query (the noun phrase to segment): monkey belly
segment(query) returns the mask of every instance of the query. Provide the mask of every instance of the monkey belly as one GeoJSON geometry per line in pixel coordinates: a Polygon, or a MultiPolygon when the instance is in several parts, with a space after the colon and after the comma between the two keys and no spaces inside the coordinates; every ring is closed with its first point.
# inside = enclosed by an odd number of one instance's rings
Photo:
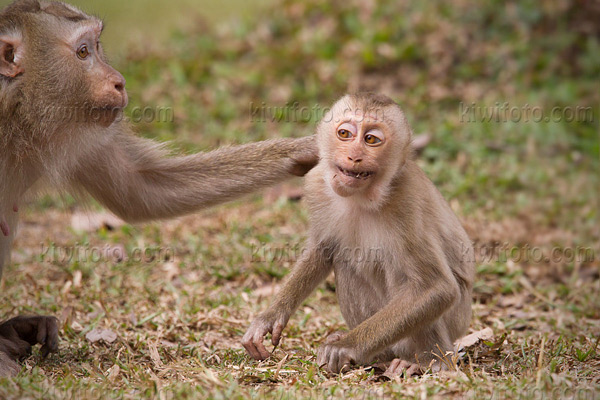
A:
{"type": "Polygon", "coordinates": [[[377,268],[370,268],[364,265],[352,265],[344,263],[334,265],[334,270],[336,285],[336,293],[341,312],[349,328],[352,329],[373,315],[386,305],[389,301],[388,293],[380,288],[386,287],[384,275],[377,273],[377,268]]]}

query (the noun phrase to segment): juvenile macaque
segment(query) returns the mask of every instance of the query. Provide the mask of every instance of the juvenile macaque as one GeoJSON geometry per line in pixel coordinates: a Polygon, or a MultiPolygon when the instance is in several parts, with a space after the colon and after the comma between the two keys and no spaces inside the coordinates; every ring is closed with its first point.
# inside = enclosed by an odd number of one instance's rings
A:
{"type": "Polygon", "coordinates": [[[416,374],[429,367],[435,371],[445,366],[439,358],[453,349],[453,342],[467,331],[471,317],[471,297],[474,269],[471,243],[459,221],[436,188],[411,158],[411,129],[400,107],[386,96],[372,94],[346,95],[337,102],[319,124],[317,131],[320,163],[306,175],[305,197],[310,210],[310,230],[305,250],[269,308],[253,321],[243,338],[243,345],[253,358],[261,360],[270,356],[262,341],[271,332],[273,345],[277,346],[290,316],[315,287],[334,271],[337,297],[344,318],[350,329],[346,334],[333,333],[318,350],[317,363],[335,374],[350,365],[389,361],[388,374],[416,374]]]}
{"type": "MultiPolygon", "coordinates": [[[[124,77],[107,63],[99,40],[103,27],[102,21],[64,3],[39,0],[20,0],[13,3],[0,12],[0,275],[9,255],[17,224],[18,208],[25,193],[39,180],[61,190],[91,195],[116,214],[128,221],[140,221],[177,216],[232,199],[307,171],[317,163],[317,151],[313,138],[272,140],[187,156],[173,157],[160,144],[133,135],[128,125],[118,118],[128,101],[124,77]]],[[[19,368],[13,360],[27,354],[33,344],[41,343],[44,355],[57,349],[58,337],[57,320],[53,317],[34,316],[12,319],[0,324],[0,376],[12,373],[19,368]]]]}

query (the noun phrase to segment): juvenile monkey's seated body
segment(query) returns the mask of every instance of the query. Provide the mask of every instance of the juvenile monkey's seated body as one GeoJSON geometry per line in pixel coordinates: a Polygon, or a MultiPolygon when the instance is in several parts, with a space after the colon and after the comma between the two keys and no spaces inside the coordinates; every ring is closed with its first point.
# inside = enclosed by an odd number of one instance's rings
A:
{"type": "Polygon", "coordinates": [[[471,296],[474,273],[472,245],[461,224],[439,192],[411,158],[411,130],[400,107],[390,99],[382,95],[360,94],[341,98],[324,117],[317,129],[320,163],[306,176],[306,198],[310,211],[310,229],[307,248],[269,308],[254,320],[243,339],[244,346],[252,357],[262,360],[270,355],[263,344],[264,335],[271,332],[273,345],[277,345],[291,314],[312,291],[333,270],[335,275],[336,291],[342,314],[350,329],[347,334],[332,334],[318,350],[317,362],[332,372],[339,372],[346,365],[391,361],[388,372],[413,374],[430,365],[434,371],[444,367],[439,358],[444,352],[453,350],[453,342],[467,332],[471,317],[471,296]]]}

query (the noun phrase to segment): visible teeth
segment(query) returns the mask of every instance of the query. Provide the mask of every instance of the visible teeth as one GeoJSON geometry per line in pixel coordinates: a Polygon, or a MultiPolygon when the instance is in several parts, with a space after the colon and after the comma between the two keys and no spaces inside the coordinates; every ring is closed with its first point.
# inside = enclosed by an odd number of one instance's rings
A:
{"type": "Polygon", "coordinates": [[[371,172],[367,171],[361,172],[355,172],[338,167],[339,171],[343,173],[344,175],[352,177],[357,179],[370,177],[371,176],[371,172]]]}

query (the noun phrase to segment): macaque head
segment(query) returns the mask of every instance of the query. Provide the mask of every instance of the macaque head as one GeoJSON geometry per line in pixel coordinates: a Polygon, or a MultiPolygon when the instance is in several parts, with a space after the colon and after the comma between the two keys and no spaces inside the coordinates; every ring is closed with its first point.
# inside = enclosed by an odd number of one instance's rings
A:
{"type": "Polygon", "coordinates": [[[18,0],[3,10],[0,16],[0,80],[5,88],[18,86],[24,97],[35,113],[56,118],[65,118],[59,122],[91,122],[106,126],[111,125],[128,102],[124,77],[107,63],[99,39],[104,26],[101,20],[87,15],[72,6],[59,2],[31,0],[18,0]]]}
{"type": "Polygon", "coordinates": [[[324,116],[317,129],[321,162],[327,171],[326,179],[335,193],[340,196],[347,197],[359,194],[365,195],[368,200],[378,202],[386,193],[393,178],[401,168],[408,156],[411,137],[411,130],[401,109],[395,102],[386,96],[366,93],[368,94],[347,95],[337,101],[324,116]]]}

